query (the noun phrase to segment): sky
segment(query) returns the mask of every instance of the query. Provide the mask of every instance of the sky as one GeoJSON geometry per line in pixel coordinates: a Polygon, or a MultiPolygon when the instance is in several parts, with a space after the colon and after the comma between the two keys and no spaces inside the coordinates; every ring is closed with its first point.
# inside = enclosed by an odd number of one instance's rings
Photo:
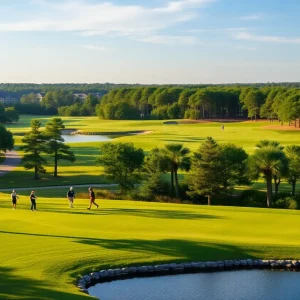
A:
{"type": "Polygon", "coordinates": [[[257,82],[300,82],[300,0],[153,0],[149,1],[137,0],[0,0],[0,82],[27,83],[94,83],[98,82],[156,84],[244,83],[257,82]]]}

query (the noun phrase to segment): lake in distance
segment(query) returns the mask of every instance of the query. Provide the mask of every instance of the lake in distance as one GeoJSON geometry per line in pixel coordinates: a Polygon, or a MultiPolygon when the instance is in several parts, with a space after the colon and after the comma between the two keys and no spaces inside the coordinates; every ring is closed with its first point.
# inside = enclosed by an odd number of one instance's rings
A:
{"type": "Polygon", "coordinates": [[[300,300],[300,272],[286,272],[262,270],[249,270],[247,271],[229,271],[210,273],[187,274],[179,275],[121,280],[98,284],[96,286],[89,288],[89,294],[103,300],[203,300],[300,300]]]}
{"type": "Polygon", "coordinates": [[[80,135],[75,134],[73,135],[62,135],[63,140],[64,138],[65,143],[75,143],[92,142],[104,142],[113,140],[109,137],[104,135],[80,135]]]}

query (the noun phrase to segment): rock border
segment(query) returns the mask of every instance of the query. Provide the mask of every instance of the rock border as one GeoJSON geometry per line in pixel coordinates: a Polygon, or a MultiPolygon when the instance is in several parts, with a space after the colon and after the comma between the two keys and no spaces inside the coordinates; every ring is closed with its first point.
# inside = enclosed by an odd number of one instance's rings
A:
{"type": "Polygon", "coordinates": [[[88,275],[82,276],[77,283],[77,287],[84,293],[89,294],[88,288],[97,284],[107,282],[123,279],[137,278],[142,277],[150,277],[167,275],[186,274],[194,273],[215,272],[231,270],[247,270],[256,269],[285,270],[300,271],[300,260],[276,260],[254,259],[244,259],[242,260],[231,260],[209,261],[204,261],[180,263],[169,263],[165,264],[118,268],[114,269],[101,270],[97,272],[93,272],[88,275]]]}

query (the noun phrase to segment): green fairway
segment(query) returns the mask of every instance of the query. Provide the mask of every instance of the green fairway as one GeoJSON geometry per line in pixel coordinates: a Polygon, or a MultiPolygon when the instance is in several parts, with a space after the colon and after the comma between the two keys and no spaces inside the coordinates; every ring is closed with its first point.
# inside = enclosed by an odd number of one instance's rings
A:
{"type": "MultiPolygon", "coordinates": [[[[197,149],[202,141],[208,136],[212,136],[219,143],[230,142],[242,147],[249,153],[253,152],[258,141],[264,139],[270,139],[280,141],[283,145],[300,144],[300,131],[277,130],[279,128],[269,129],[265,129],[266,126],[279,124],[276,122],[272,123],[265,121],[253,122],[249,121],[245,122],[231,122],[225,123],[225,129],[222,133],[220,122],[207,122],[195,123],[187,121],[178,120],[173,122],[178,124],[164,124],[164,121],[159,120],[155,121],[115,121],[101,120],[96,117],[62,117],[67,128],[77,129],[86,132],[124,132],[124,134],[129,131],[149,131],[149,134],[120,136],[112,140],[116,142],[132,142],[137,146],[143,148],[146,152],[157,146],[162,147],[168,143],[182,143],[193,151],[197,149]]],[[[26,171],[21,165],[12,172],[0,178],[0,188],[57,185],[65,185],[101,183],[106,182],[102,175],[102,168],[95,166],[95,159],[99,152],[100,142],[93,143],[82,143],[70,144],[76,155],[77,160],[74,164],[64,161],[60,161],[59,172],[60,178],[53,178],[52,174],[53,168],[53,162],[48,160],[47,174],[42,175],[43,180],[37,181],[33,180],[33,170],[26,171]]],[[[7,126],[15,135],[16,147],[20,146],[22,137],[20,135],[29,130],[29,124],[33,116],[22,116],[19,123],[15,124],[11,124],[7,126]]],[[[36,118],[42,119],[43,126],[52,117],[35,117],[36,118]]]]}
{"type": "Polygon", "coordinates": [[[300,258],[299,250],[300,244],[300,211],[245,208],[196,206],[123,201],[99,201],[100,209],[86,210],[88,199],[75,200],[75,207],[71,211],[65,198],[65,191],[61,189],[61,197],[38,198],[37,203],[38,212],[31,212],[27,191],[22,193],[16,210],[12,210],[8,192],[0,194],[1,257],[0,272],[0,299],[89,299],[86,295],[80,293],[74,285],[76,276],[93,270],[130,265],[152,264],[160,262],[227,259],[242,258],[300,258]]]}

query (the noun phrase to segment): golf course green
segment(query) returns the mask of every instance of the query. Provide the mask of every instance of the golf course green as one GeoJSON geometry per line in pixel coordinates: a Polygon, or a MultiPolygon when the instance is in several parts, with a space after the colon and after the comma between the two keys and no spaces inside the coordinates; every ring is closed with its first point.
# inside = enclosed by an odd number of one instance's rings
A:
{"type": "Polygon", "coordinates": [[[69,209],[64,190],[58,190],[49,198],[39,197],[37,201],[37,212],[30,211],[30,203],[27,190],[21,193],[17,209],[12,211],[9,193],[0,193],[0,229],[1,246],[0,251],[1,262],[0,269],[0,299],[88,299],[87,295],[80,293],[75,286],[77,276],[96,270],[121,266],[148,264],[167,262],[245,258],[300,258],[299,250],[300,244],[300,212],[294,211],[250,208],[216,207],[121,201],[98,200],[100,208],[87,211],[88,199],[76,199],[74,209],[69,209]]]}
{"type": "MultiPolygon", "coordinates": [[[[119,121],[101,120],[96,117],[62,117],[66,128],[80,130],[87,133],[101,132],[110,133],[119,133],[114,136],[114,142],[132,142],[135,146],[143,148],[146,152],[156,147],[162,147],[168,143],[182,143],[193,151],[195,151],[206,137],[211,136],[219,143],[229,142],[242,147],[250,154],[254,151],[256,143],[263,139],[277,140],[284,145],[300,144],[300,130],[289,130],[295,128],[286,126],[280,126],[278,122],[258,121],[259,122],[244,121],[238,122],[234,121],[225,123],[225,128],[224,133],[221,129],[222,122],[196,121],[183,120],[167,121],[158,120],[150,121],[119,121]],[[145,134],[133,135],[126,134],[134,131],[145,132],[145,134]]],[[[58,168],[60,178],[56,178],[52,177],[53,163],[50,158],[46,167],[47,173],[42,175],[43,180],[37,181],[33,180],[33,170],[26,170],[21,166],[17,167],[14,171],[0,178],[0,188],[10,188],[36,186],[107,183],[102,174],[102,168],[95,165],[95,159],[99,152],[100,142],[93,142],[91,143],[71,143],[71,147],[75,154],[77,159],[75,163],[71,163],[67,161],[61,161],[58,168]]],[[[43,125],[52,118],[51,117],[27,116],[22,115],[18,123],[14,124],[8,124],[7,127],[14,135],[17,149],[21,145],[22,135],[30,129],[30,119],[37,118],[41,120],[43,125]]]]}
{"type": "MultiPolygon", "coordinates": [[[[202,260],[215,260],[253,258],[300,259],[300,211],[269,209],[211,206],[204,206],[96,199],[100,209],[87,210],[88,200],[87,188],[74,189],[81,194],[75,201],[73,210],[69,208],[66,197],[67,189],[61,188],[36,190],[37,200],[37,212],[30,211],[29,193],[33,187],[44,186],[106,183],[101,168],[95,165],[95,159],[99,152],[99,142],[69,144],[77,157],[75,164],[63,161],[59,164],[59,178],[52,178],[53,163],[50,159],[41,180],[33,181],[33,170],[26,170],[20,166],[0,178],[0,189],[15,188],[20,196],[16,211],[11,208],[10,191],[0,193],[0,258],[0,299],[91,299],[88,295],[81,293],[76,286],[76,281],[79,276],[96,270],[135,265],[202,260]],[[17,190],[23,186],[29,190],[17,190]]],[[[225,122],[225,131],[221,130],[221,122],[203,122],[173,121],[166,124],[162,121],[104,121],[94,117],[63,118],[66,127],[87,132],[118,132],[113,142],[132,142],[147,152],[156,146],[161,147],[168,143],[182,143],[194,151],[207,136],[212,136],[219,143],[230,142],[243,147],[250,154],[254,151],[256,143],[263,139],[277,140],[284,145],[299,144],[300,131],[264,121],[254,122],[225,122]],[[135,135],[125,134],[134,131],[145,131],[145,134],[135,135]]],[[[22,116],[19,123],[6,126],[14,133],[17,152],[21,143],[22,135],[29,130],[30,116],[22,116]]],[[[51,117],[41,117],[44,125],[51,117]]],[[[254,186],[264,188],[263,182],[258,182],[254,186]]],[[[285,182],[284,189],[291,188],[285,182]]]]}

